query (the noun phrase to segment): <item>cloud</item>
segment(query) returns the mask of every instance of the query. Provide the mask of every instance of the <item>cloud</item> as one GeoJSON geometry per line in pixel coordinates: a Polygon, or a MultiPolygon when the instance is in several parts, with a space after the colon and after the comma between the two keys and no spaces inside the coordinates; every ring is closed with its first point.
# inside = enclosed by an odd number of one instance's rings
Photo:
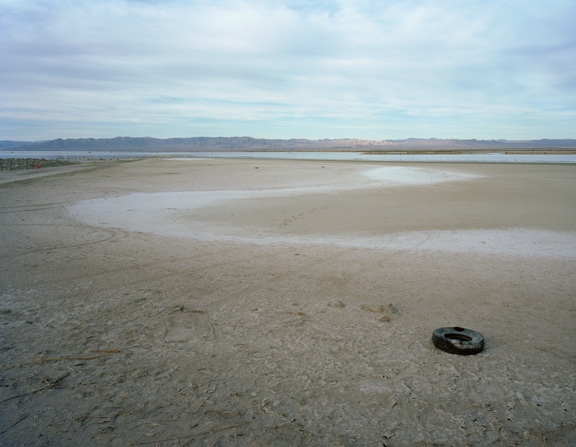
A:
{"type": "Polygon", "coordinates": [[[571,1],[529,2],[493,1],[463,3],[455,0],[378,2],[373,0],[305,1],[224,0],[156,1],[115,0],[87,1],[56,0],[0,0],[0,26],[5,35],[0,46],[0,55],[7,63],[0,68],[1,97],[0,119],[21,122],[15,133],[21,133],[29,119],[29,133],[43,139],[44,129],[35,130],[38,122],[51,122],[62,137],[96,127],[99,136],[114,136],[119,123],[125,123],[126,133],[143,132],[152,136],[186,136],[203,134],[222,135],[248,134],[269,137],[328,137],[393,138],[413,136],[429,136],[510,138],[575,136],[565,123],[576,118],[574,97],[576,81],[576,32],[571,24],[576,8],[571,1]],[[532,127],[538,115],[550,119],[536,128],[532,127]],[[561,110],[563,119],[555,124],[553,110],[561,110]],[[487,135],[497,123],[499,135],[487,135]]]}

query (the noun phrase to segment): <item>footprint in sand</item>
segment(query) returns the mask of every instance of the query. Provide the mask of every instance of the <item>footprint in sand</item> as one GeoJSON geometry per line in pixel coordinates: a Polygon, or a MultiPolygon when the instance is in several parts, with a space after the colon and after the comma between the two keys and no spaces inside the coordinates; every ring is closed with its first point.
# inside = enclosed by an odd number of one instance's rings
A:
{"type": "Polygon", "coordinates": [[[189,309],[182,307],[178,307],[170,312],[168,316],[168,323],[165,337],[165,341],[170,342],[183,342],[211,340],[215,338],[214,327],[208,315],[203,310],[189,309]]]}
{"type": "Polygon", "coordinates": [[[376,305],[364,304],[360,306],[360,310],[361,309],[365,311],[379,314],[383,314],[378,319],[378,321],[383,322],[387,322],[391,321],[392,316],[399,313],[398,309],[391,303],[387,305],[376,305]]]}

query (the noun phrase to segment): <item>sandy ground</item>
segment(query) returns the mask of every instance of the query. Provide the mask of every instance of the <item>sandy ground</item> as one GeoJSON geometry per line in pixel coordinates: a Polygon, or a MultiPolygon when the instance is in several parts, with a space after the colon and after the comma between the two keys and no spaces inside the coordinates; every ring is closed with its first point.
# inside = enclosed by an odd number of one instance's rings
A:
{"type": "Polygon", "coordinates": [[[148,160],[98,163],[0,175],[0,445],[99,446],[155,445],[232,446],[573,446],[576,442],[576,166],[564,165],[426,164],[391,165],[372,163],[259,160],[148,160]],[[458,356],[435,349],[430,340],[433,329],[456,324],[483,332],[487,348],[476,356],[458,356]]]}

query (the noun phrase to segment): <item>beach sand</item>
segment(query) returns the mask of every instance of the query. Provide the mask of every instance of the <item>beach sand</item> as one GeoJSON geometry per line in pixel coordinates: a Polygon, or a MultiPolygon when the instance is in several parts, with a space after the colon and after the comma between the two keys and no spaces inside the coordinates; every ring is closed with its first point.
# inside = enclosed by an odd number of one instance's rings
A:
{"type": "Polygon", "coordinates": [[[197,159],[185,160],[149,159],[86,164],[0,174],[0,445],[109,446],[148,445],[233,446],[573,446],[576,442],[576,206],[576,167],[569,165],[471,164],[384,164],[365,162],[197,159]],[[437,350],[430,341],[434,328],[457,325],[482,332],[487,348],[478,355],[460,356],[437,350]]]}

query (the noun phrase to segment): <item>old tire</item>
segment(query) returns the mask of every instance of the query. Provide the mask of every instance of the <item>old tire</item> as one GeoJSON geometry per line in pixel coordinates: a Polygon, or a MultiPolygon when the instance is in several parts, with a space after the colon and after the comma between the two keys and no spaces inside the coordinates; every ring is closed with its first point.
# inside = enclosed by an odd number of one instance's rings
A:
{"type": "Polygon", "coordinates": [[[436,329],[433,333],[432,338],[433,343],[437,348],[449,353],[464,355],[470,355],[480,353],[484,348],[484,336],[478,332],[460,327],[444,327],[436,329]]]}

